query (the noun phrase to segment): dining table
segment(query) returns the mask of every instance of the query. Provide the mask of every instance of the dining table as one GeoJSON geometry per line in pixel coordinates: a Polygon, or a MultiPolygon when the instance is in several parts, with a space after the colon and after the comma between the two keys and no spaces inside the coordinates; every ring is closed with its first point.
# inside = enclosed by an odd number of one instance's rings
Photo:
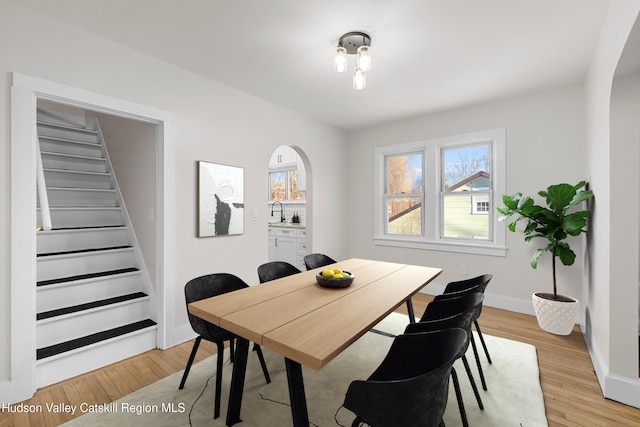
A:
{"type": "Polygon", "coordinates": [[[411,297],[418,292],[443,271],[439,268],[357,258],[353,258],[323,267],[299,273],[192,303],[187,306],[190,313],[237,335],[236,349],[230,388],[226,425],[230,426],[241,421],[240,414],[249,346],[249,342],[253,342],[283,356],[285,360],[293,425],[308,427],[309,421],[302,370],[302,365],[317,371],[321,369],[364,334],[401,305],[411,301],[411,297]],[[319,286],[316,274],[327,268],[338,268],[355,276],[351,286],[340,288],[319,286]]]}

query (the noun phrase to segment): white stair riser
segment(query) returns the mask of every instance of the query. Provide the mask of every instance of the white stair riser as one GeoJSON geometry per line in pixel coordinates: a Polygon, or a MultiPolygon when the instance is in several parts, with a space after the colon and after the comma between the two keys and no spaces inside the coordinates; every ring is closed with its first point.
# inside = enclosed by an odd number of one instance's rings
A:
{"type": "Polygon", "coordinates": [[[133,272],[113,276],[89,279],[37,287],[37,312],[43,312],[86,303],[97,300],[101,300],[135,292],[142,291],[142,280],[140,272],[133,272]]]}
{"type": "Polygon", "coordinates": [[[79,352],[75,352],[62,358],[51,358],[39,360],[36,367],[36,387],[41,388],[61,381],[108,365],[153,349],[157,348],[157,327],[137,333],[129,334],[110,341],[86,348],[79,352]]]}
{"type": "MultiPolygon", "coordinates": [[[[71,208],[54,208],[50,210],[52,222],[54,228],[74,227],[97,227],[122,225],[122,217],[120,208],[99,208],[98,207],[85,209],[79,208],[75,209],[71,208]]],[[[38,209],[38,225],[42,225],[40,213],[40,209],[38,209]]]]}
{"type": "Polygon", "coordinates": [[[93,158],[73,156],[56,153],[43,152],[41,153],[44,168],[57,169],[66,169],[76,171],[80,171],[99,172],[103,173],[107,171],[106,162],[104,158],[93,158]]]}
{"type": "Polygon", "coordinates": [[[126,227],[112,228],[112,227],[107,228],[62,230],[41,231],[37,233],[37,251],[39,254],[95,248],[103,248],[121,246],[125,246],[129,244],[129,239],[126,227]]]}
{"type": "Polygon", "coordinates": [[[80,189],[54,188],[49,187],[47,190],[48,199],[50,207],[77,206],[113,207],[116,206],[115,190],[88,189],[90,190],[80,189]]]}
{"type": "Polygon", "coordinates": [[[91,157],[97,157],[95,158],[103,157],[102,147],[99,145],[88,143],[80,143],[73,141],[57,140],[40,137],[40,145],[41,151],[91,157]]]}
{"type": "Polygon", "coordinates": [[[93,173],[82,171],[58,170],[44,169],[46,187],[52,187],[79,188],[106,189],[111,189],[110,175],[106,173],[93,173]]]}
{"type": "Polygon", "coordinates": [[[37,280],[40,281],[113,270],[126,268],[135,267],[135,263],[133,249],[124,249],[120,250],[115,250],[91,252],[79,254],[59,255],[40,257],[37,260],[37,280]]]}
{"type": "Polygon", "coordinates": [[[59,127],[42,125],[38,125],[38,135],[56,138],[69,139],[92,143],[97,143],[97,136],[96,132],[77,129],[72,129],[63,127],[59,127]]]}
{"type": "Polygon", "coordinates": [[[101,331],[107,330],[149,318],[148,297],[134,302],[130,301],[81,313],[76,313],[58,318],[41,320],[36,322],[36,342],[37,348],[41,348],[89,335],[101,331]]]}

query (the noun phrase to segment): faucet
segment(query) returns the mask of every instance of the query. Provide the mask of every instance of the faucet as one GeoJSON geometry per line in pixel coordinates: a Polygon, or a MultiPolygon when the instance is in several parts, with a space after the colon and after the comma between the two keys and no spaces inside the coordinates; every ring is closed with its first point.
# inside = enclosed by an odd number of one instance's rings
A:
{"type": "Polygon", "coordinates": [[[283,210],[283,206],[281,202],[279,201],[274,201],[272,205],[271,216],[273,216],[276,203],[278,203],[280,206],[280,222],[285,222],[285,218],[283,210]]]}

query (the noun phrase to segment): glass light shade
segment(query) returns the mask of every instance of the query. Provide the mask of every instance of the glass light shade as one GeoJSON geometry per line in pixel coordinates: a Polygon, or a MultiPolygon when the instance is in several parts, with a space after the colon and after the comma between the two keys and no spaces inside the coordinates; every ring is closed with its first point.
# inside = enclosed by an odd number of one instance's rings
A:
{"type": "Polygon", "coordinates": [[[336,49],[334,57],[334,70],[337,72],[344,72],[347,68],[347,52],[346,48],[338,46],[336,49]]]}
{"type": "Polygon", "coordinates": [[[361,90],[366,88],[366,75],[360,68],[356,67],[354,70],[353,77],[353,88],[357,90],[361,90]]]}
{"type": "Polygon", "coordinates": [[[364,73],[371,69],[371,57],[370,50],[369,46],[364,45],[357,48],[357,67],[361,69],[364,73]]]}

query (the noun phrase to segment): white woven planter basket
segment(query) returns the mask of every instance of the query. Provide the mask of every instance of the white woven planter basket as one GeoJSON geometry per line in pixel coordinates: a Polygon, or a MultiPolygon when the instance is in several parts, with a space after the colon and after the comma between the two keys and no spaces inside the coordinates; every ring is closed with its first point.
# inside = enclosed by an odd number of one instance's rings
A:
{"type": "Polygon", "coordinates": [[[579,309],[579,301],[573,298],[565,297],[573,300],[569,302],[557,301],[539,297],[534,292],[532,299],[535,313],[540,327],[544,330],[551,333],[559,335],[569,335],[572,331],[576,321],[579,309]]]}

